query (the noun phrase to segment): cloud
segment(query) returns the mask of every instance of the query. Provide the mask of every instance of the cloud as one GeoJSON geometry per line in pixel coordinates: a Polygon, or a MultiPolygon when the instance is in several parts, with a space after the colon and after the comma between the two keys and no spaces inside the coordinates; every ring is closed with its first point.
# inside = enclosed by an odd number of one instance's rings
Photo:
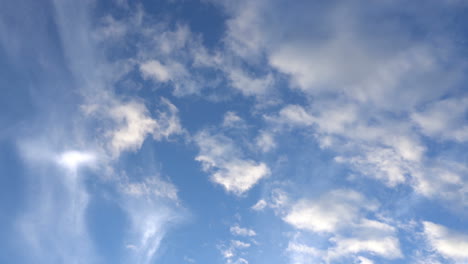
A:
{"type": "MultiPolygon", "coordinates": [[[[96,14],[89,2],[54,1],[40,12],[30,13],[33,17],[40,13],[40,21],[47,17],[47,32],[56,32],[43,46],[60,47],[54,50],[54,56],[61,58],[57,63],[57,68],[67,69],[62,72],[48,66],[48,59],[38,64],[30,71],[42,75],[46,73],[47,77],[37,79],[31,89],[33,94],[45,94],[32,99],[31,104],[41,104],[36,113],[31,113],[31,126],[28,132],[15,136],[23,161],[25,190],[32,190],[24,197],[24,211],[20,212],[16,221],[19,235],[17,247],[28,253],[24,258],[26,262],[49,263],[100,263],[116,256],[132,263],[148,263],[156,256],[160,243],[172,225],[177,223],[184,211],[177,200],[177,190],[174,185],[159,178],[148,177],[138,182],[134,181],[134,175],[126,175],[124,165],[120,159],[120,154],[126,151],[138,151],[146,138],[151,135],[155,140],[165,140],[183,131],[178,115],[178,108],[167,99],[161,98],[156,104],[156,109],[150,111],[145,102],[124,89],[117,92],[119,82],[138,64],[135,59],[122,62],[107,52],[117,47],[107,44],[124,41],[124,36],[133,30],[137,22],[128,23],[108,17],[101,21],[90,15],[96,14]],[[91,235],[90,222],[95,220],[96,215],[90,214],[89,206],[103,189],[117,191],[106,193],[107,197],[126,213],[124,231],[126,241],[115,241],[116,245],[128,241],[128,251],[114,252],[115,256],[104,255],[91,235]],[[47,99],[47,103],[41,102],[41,98],[53,93],[61,94],[47,99]],[[102,29],[96,29],[90,24],[91,20],[101,23],[102,29]],[[89,182],[96,186],[106,187],[94,189],[98,193],[91,193],[89,182]],[[85,166],[91,168],[93,173],[79,169],[85,166]],[[25,134],[32,139],[27,140],[25,134]],[[123,183],[129,184],[122,188],[123,183]]],[[[43,60],[44,47],[40,47],[31,58],[43,60]]],[[[114,221],[114,219],[99,219],[105,221],[114,221]]]]}
{"type": "Polygon", "coordinates": [[[222,125],[224,127],[229,127],[240,128],[245,127],[245,121],[234,112],[230,111],[228,111],[224,116],[224,117],[222,125]]]}
{"type": "Polygon", "coordinates": [[[276,147],[276,143],[273,134],[266,131],[261,131],[257,137],[255,143],[258,148],[263,152],[268,152],[272,150],[276,147]]]}
{"type": "Polygon", "coordinates": [[[438,139],[452,140],[460,142],[464,142],[468,140],[468,125],[465,124],[465,117],[468,112],[468,98],[451,98],[432,103],[426,106],[426,108],[422,111],[413,113],[411,117],[425,135],[438,139]]]}
{"type": "MultiPolygon", "coordinates": [[[[283,133],[291,128],[304,130],[315,138],[321,148],[332,151],[336,156],[335,161],[348,166],[352,171],[347,179],[353,181],[362,176],[378,180],[391,188],[407,184],[419,194],[434,198],[457,200],[456,204],[464,204],[465,189],[459,173],[443,173],[450,164],[460,167],[463,163],[452,155],[437,151],[446,147],[443,141],[466,142],[466,95],[461,89],[466,65],[459,55],[463,49],[445,28],[452,28],[450,19],[442,21],[443,27],[429,18],[433,15],[447,17],[439,11],[464,6],[461,2],[448,2],[432,1],[424,11],[413,4],[402,6],[400,2],[376,2],[363,8],[355,2],[343,3],[331,0],[325,4],[312,3],[286,4],[280,1],[244,1],[234,4],[215,0],[230,14],[225,40],[230,48],[250,62],[265,59],[273,72],[286,77],[293,92],[299,91],[306,98],[301,104],[290,102],[280,107],[276,114],[265,113],[264,117],[271,127],[273,135],[283,133]],[[443,182],[441,195],[435,195],[430,181],[443,182]],[[415,32],[426,32],[435,38],[413,38],[415,32]],[[395,14],[402,14],[415,19],[410,21],[395,20],[395,14]],[[445,169],[436,169],[432,164],[438,164],[445,169]],[[316,15],[311,16],[307,10],[314,10],[316,15]],[[276,17],[286,18],[281,23],[276,17]],[[456,191],[452,196],[448,190],[456,191]],[[256,37],[244,38],[252,34],[256,37]],[[456,182],[449,180],[459,178],[456,182]]],[[[462,151],[463,145],[454,145],[450,151],[462,151]]]]}
{"type": "Polygon", "coordinates": [[[262,200],[259,200],[256,204],[251,207],[252,209],[256,211],[260,211],[264,209],[267,205],[267,202],[265,200],[261,199],[262,200]]]}
{"type": "Polygon", "coordinates": [[[151,78],[157,81],[161,82],[165,82],[169,81],[172,77],[170,71],[166,66],[162,65],[159,61],[155,60],[151,60],[146,62],[145,62],[140,65],[140,70],[142,74],[145,79],[151,78]]]}
{"type": "Polygon", "coordinates": [[[424,230],[424,234],[427,238],[430,245],[433,249],[446,258],[451,259],[459,263],[463,263],[468,261],[468,252],[465,250],[468,246],[468,235],[457,232],[449,229],[441,225],[426,221],[423,222],[424,230]]]}
{"type": "Polygon", "coordinates": [[[401,258],[402,254],[400,248],[400,244],[397,238],[392,236],[385,237],[365,238],[335,238],[332,240],[336,242],[336,247],[329,253],[331,257],[336,258],[334,257],[341,256],[351,254],[355,254],[361,252],[370,252],[374,254],[388,259],[392,259],[401,258]]]}
{"type": "Polygon", "coordinates": [[[237,148],[232,140],[223,135],[215,134],[213,135],[206,131],[202,131],[195,136],[195,141],[200,149],[200,153],[195,159],[203,164],[203,170],[211,173],[210,179],[214,182],[223,186],[227,192],[231,192],[237,195],[242,195],[253,187],[256,183],[270,174],[270,170],[266,164],[253,161],[249,159],[242,159],[243,153],[237,148]]]}
{"type": "Polygon", "coordinates": [[[254,230],[246,228],[242,228],[237,225],[235,225],[230,228],[231,235],[232,234],[238,236],[248,236],[248,237],[252,236],[256,236],[256,232],[254,230]]]}
{"type": "Polygon", "coordinates": [[[323,253],[319,250],[315,248],[307,246],[308,245],[293,242],[289,242],[287,249],[287,251],[289,251],[305,255],[314,256],[318,256],[322,254],[323,253]]]}
{"type": "Polygon", "coordinates": [[[95,160],[95,156],[91,153],[76,151],[68,151],[63,153],[62,153],[58,156],[57,160],[59,164],[70,170],[75,171],[80,166],[91,163],[95,160]]]}
{"type": "Polygon", "coordinates": [[[46,262],[63,261],[71,263],[78,262],[97,263],[96,253],[92,245],[92,240],[88,234],[86,218],[87,207],[91,198],[85,184],[86,177],[78,172],[80,167],[90,165],[95,161],[95,155],[89,152],[74,150],[59,152],[54,151],[51,146],[31,141],[23,141],[18,146],[23,159],[25,170],[29,170],[34,177],[27,177],[27,184],[35,186],[25,198],[25,208],[17,217],[15,227],[18,231],[20,244],[29,251],[27,259],[46,262]]]}
{"type": "Polygon", "coordinates": [[[178,201],[178,194],[177,196],[178,191],[176,187],[171,183],[163,180],[159,177],[149,177],[145,178],[143,182],[127,183],[122,186],[123,192],[131,196],[136,197],[147,197],[145,196],[153,197],[166,198],[176,202],[178,201]]]}
{"type": "Polygon", "coordinates": [[[360,264],[373,264],[375,263],[371,260],[367,258],[360,256],[358,258],[360,264]]]}
{"type": "Polygon", "coordinates": [[[109,132],[110,139],[110,147],[114,155],[117,156],[123,151],[130,150],[138,150],[141,146],[147,135],[155,130],[157,125],[157,122],[149,116],[148,111],[144,105],[136,102],[131,102],[131,103],[119,105],[112,108],[108,111],[111,117],[119,125],[116,129],[109,132]]]}
{"type": "Polygon", "coordinates": [[[231,240],[228,245],[218,245],[219,250],[220,249],[221,253],[226,260],[226,263],[231,264],[248,264],[248,261],[241,257],[236,256],[243,251],[242,250],[251,247],[250,243],[243,242],[238,240],[231,240]]]}
{"type": "Polygon", "coordinates": [[[121,202],[123,208],[128,214],[131,223],[130,227],[129,242],[132,250],[127,258],[129,262],[143,264],[151,263],[154,259],[163,238],[169,229],[182,220],[181,214],[184,209],[179,206],[179,200],[177,195],[178,189],[171,183],[164,180],[159,176],[147,177],[141,182],[122,182],[120,185],[122,189],[121,202]]]}
{"type": "Polygon", "coordinates": [[[251,77],[241,70],[234,68],[226,69],[226,73],[231,82],[232,86],[240,91],[246,96],[258,95],[262,95],[266,93],[273,84],[273,75],[269,74],[263,77],[251,77]]]}
{"type": "Polygon", "coordinates": [[[348,226],[361,220],[360,218],[361,210],[366,210],[375,211],[379,205],[374,202],[368,200],[358,192],[346,190],[335,190],[322,197],[317,201],[302,200],[293,205],[289,213],[283,218],[286,222],[296,227],[296,228],[309,230],[315,232],[334,232],[341,228],[345,225],[348,226]]]}
{"type": "Polygon", "coordinates": [[[156,116],[152,117],[146,106],[141,102],[136,101],[124,102],[117,101],[112,103],[110,107],[102,107],[92,108],[93,105],[84,105],[84,109],[92,109],[87,112],[94,112],[99,111],[99,118],[112,121],[111,125],[103,128],[106,130],[105,136],[109,138],[108,147],[114,158],[117,158],[121,152],[128,151],[135,151],[141,148],[144,141],[148,135],[152,135],[155,140],[169,139],[170,136],[175,135],[182,134],[183,130],[178,115],[178,110],[171,102],[164,98],[161,98],[160,105],[161,110],[158,110],[156,116]]]}
{"type": "Polygon", "coordinates": [[[369,200],[359,193],[354,191],[341,189],[328,192],[315,200],[299,200],[290,207],[282,219],[297,229],[309,231],[318,236],[330,236],[329,241],[333,244],[325,250],[319,249],[305,245],[299,245],[292,242],[294,246],[287,249],[296,253],[293,257],[298,257],[302,255],[309,255],[316,256],[329,261],[356,254],[363,252],[368,252],[389,259],[402,258],[399,241],[395,234],[395,228],[385,223],[365,217],[371,213],[376,213],[379,208],[379,204],[374,201],[369,200]]]}
{"type": "Polygon", "coordinates": [[[266,120],[271,120],[280,124],[285,124],[295,126],[308,126],[314,124],[314,118],[308,113],[305,110],[302,106],[298,105],[287,105],[280,110],[277,117],[266,116],[266,120]]]}

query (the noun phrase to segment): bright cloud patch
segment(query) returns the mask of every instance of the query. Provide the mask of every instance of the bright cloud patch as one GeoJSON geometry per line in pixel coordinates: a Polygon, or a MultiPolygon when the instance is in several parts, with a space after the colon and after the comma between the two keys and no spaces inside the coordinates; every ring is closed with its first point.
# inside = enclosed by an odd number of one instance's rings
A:
{"type": "Polygon", "coordinates": [[[85,152],[73,151],[69,151],[61,154],[58,158],[58,163],[68,169],[73,171],[77,169],[80,165],[82,165],[93,162],[95,160],[95,156],[93,154],[85,152]]]}
{"type": "Polygon", "coordinates": [[[447,227],[437,224],[431,222],[425,221],[423,223],[424,229],[424,233],[427,238],[430,245],[433,249],[445,257],[454,260],[458,263],[463,263],[468,261],[468,253],[466,249],[468,248],[468,235],[448,229],[447,227]]]}
{"type": "Polygon", "coordinates": [[[302,254],[310,254],[325,259],[330,259],[332,260],[363,252],[368,252],[389,259],[402,258],[399,240],[396,236],[394,227],[380,221],[367,218],[365,215],[371,212],[375,212],[379,209],[379,204],[369,200],[359,193],[348,190],[334,190],[322,196],[316,200],[301,200],[292,205],[288,212],[283,219],[288,223],[298,229],[310,231],[319,236],[324,235],[331,235],[330,241],[333,245],[326,250],[322,250],[305,245],[292,242],[288,248],[291,251],[302,254]]]}
{"type": "Polygon", "coordinates": [[[196,142],[200,149],[200,153],[196,158],[197,161],[201,162],[204,170],[210,172],[212,181],[223,186],[228,191],[237,195],[241,195],[250,189],[260,180],[270,174],[270,170],[266,164],[256,162],[252,160],[242,158],[242,153],[234,144],[232,140],[222,135],[212,135],[205,131],[203,131],[196,136],[196,142]]]}
{"type": "Polygon", "coordinates": [[[148,110],[142,103],[132,102],[115,106],[110,109],[109,112],[110,117],[115,121],[117,125],[115,129],[109,132],[110,140],[110,147],[114,155],[118,156],[119,153],[126,150],[132,150],[134,151],[140,148],[148,134],[152,134],[155,140],[160,140],[168,137],[174,134],[180,134],[182,130],[179,119],[177,115],[178,109],[167,100],[163,98],[161,101],[166,110],[158,112],[158,116],[155,118],[151,117],[148,110]]]}

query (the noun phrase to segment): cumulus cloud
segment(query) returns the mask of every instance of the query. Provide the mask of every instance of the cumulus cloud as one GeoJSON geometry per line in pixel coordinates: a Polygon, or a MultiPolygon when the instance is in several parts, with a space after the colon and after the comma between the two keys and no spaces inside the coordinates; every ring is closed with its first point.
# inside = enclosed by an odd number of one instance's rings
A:
{"type": "Polygon", "coordinates": [[[106,135],[109,139],[108,147],[114,157],[118,157],[122,151],[135,151],[139,149],[148,135],[152,135],[155,140],[168,139],[171,135],[175,135],[183,133],[183,129],[178,116],[178,110],[171,102],[164,98],[161,98],[160,105],[162,109],[158,111],[156,117],[152,116],[147,108],[143,103],[135,101],[125,102],[117,102],[111,106],[102,108],[98,110],[94,109],[93,111],[100,111],[101,118],[110,118],[114,124],[109,127],[103,128],[107,130],[106,135]]]}
{"type": "Polygon", "coordinates": [[[237,195],[242,195],[254,186],[257,182],[266,177],[270,174],[270,170],[266,164],[243,158],[243,153],[234,143],[231,139],[223,135],[211,134],[205,130],[195,136],[195,141],[200,149],[200,153],[195,159],[203,164],[203,170],[211,173],[210,179],[214,182],[223,186],[227,192],[231,192],[237,195]]]}
{"type": "Polygon", "coordinates": [[[322,197],[317,201],[302,200],[293,205],[290,211],[284,218],[286,222],[300,229],[304,229],[316,232],[334,232],[341,228],[345,225],[356,224],[356,221],[360,221],[361,210],[366,210],[375,211],[379,207],[377,203],[368,200],[358,192],[346,190],[337,190],[329,193],[322,197]]]}
{"type": "Polygon", "coordinates": [[[424,233],[431,247],[440,254],[445,257],[453,260],[457,263],[465,263],[468,259],[468,252],[465,250],[468,246],[468,235],[447,228],[447,227],[437,224],[431,222],[425,221],[423,223],[424,229],[424,233]]]}
{"type": "Polygon", "coordinates": [[[307,230],[318,236],[330,236],[329,241],[333,244],[325,250],[305,245],[292,241],[287,249],[296,253],[295,258],[305,255],[310,255],[329,261],[338,259],[342,257],[354,255],[363,252],[368,252],[389,259],[401,258],[402,254],[400,248],[400,244],[395,232],[395,228],[383,222],[376,220],[367,218],[366,215],[370,213],[376,213],[379,208],[379,204],[375,201],[369,200],[361,194],[354,191],[341,189],[329,192],[315,200],[302,200],[298,201],[291,206],[282,219],[299,230],[307,230]]]}
{"type": "Polygon", "coordinates": [[[118,125],[117,129],[110,131],[109,135],[111,139],[110,143],[110,147],[115,156],[118,156],[123,150],[136,150],[140,148],[147,134],[155,130],[157,122],[148,115],[148,111],[144,105],[134,102],[126,104],[120,105],[114,107],[109,111],[111,116],[116,122],[118,125]]]}
{"type": "Polygon", "coordinates": [[[458,196],[457,204],[463,204],[464,191],[463,185],[464,179],[449,184],[449,173],[438,173],[425,169],[435,163],[441,163],[463,165],[462,161],[446,157],[441,153],[428,153],[429,146],[421,134],[440,144],[441,139],[462,143],[466,142],[466,96],[460,90],[465,64],[457,56],[460,48],[439,25],[426,17],[445,8],[453,8],[462,2],[430,2],[427,15],[414,5],[402,7],[398,2],[377,2],[362,8],[358,4],[330,1],[325,4],[310,3],[304,4],[286,4],[279,1],[257,1],[253,4],[246,0],[236,4],[229,4],[223,1],[219,1],[231,16],[228,25],[225,40],[234,51],[244,47],[238,54],[252,58],[266,58],[268,65],[288,77],[289,88],[300,90],[306,99],[304,103],[283,105],[276,114],[266,113],[264,118],[274,126],[273,131],[279,133],[284,128],[306,129],[315,137],[321,148],[334,151],[337,162],[348,165],[354,172],[347,179],[352,180],[360,176],[377,179],[392,188],[406,184],[411,186],[417,193],[432,197],[430,181],[445,181],[441,197],[458,196]],[[401,21],[394,20],[392,11],[414,17],[418,22],[402,26],[401,21]],[[411,38],[413,31],[430,32],[438,37],[431,40],[411,38]],[[277,17],[287,17],[286,22],[278,23],[277,17]],[[315,10],[317,15],[312,16],[304,10],[315,10]],[[253,38],[243,39],[243,35],[256,34],[253,38]],[[457,195],[450,195],[447,189],[456,190],[457,195]],[[379,14],[377,21],[371,14],[379,14]],[[249,27],[243,25],[250,20],[249,27]]]}

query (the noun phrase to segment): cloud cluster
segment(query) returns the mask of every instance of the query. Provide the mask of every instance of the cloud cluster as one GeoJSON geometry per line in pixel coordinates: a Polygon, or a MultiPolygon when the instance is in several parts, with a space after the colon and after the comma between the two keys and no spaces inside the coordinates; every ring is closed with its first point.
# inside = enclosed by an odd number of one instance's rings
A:
{"type": "Polygon", "coordinates": [[[362,253],[371,253],[389,259],[401,258],[402,254],[399,241],[396,235],[396,229],[388,224],[375,219],[368,218],[366,215],[373,213],[375,214],[379,208],[379,204],[375,201],[369,200],[359,193],[351,190],[340,189],[331,191],[314,200],[300,200],[292,204],[283,218],[283,220],[297,229],[311,232],[317,236],[324,236],[332,245],[326,249],[313,247],[293,241],[288,245],[288,251],[302,255],[311,255],[323,260],[332,261],[344,257],[356,255],[362,253]]]}
{"type": "MultiPolygon", "coordinates": [[[[140,182],[130,181],[124,167],[119,166],[121,153],[139,150],[148,136],[158,141],[167,139],[184,131],[179,119],[177,107],[164,97],[156,101],[156,110],[150,109],[147,102],[134,97],[119,94],[115,89],[116,82],[127,73],[124,68],[128,66],[97,55],[109,46],[100,46],[102,39],[96,39],[90,21],[91,7],[87,1],[76,3],[69,1],[53,1],[50,6],[51,23],[56,26],[58,40],[62,45],[64,61],[62,66],[71,74],[60,77],[66,79],[69,86],[64,93],[74,94],[73,110],[52,118],[50,113],[57,110],[47,106],[41,108],[35,123],[31,125],[31,130],[38,130],[32,135],[28,134],[29,140],[18,138],[18,149],[23,159],[25,168],[33,170],[24,181],[34,187],[25,199],[25,210],[18,217],[17,225],[24,251],[30,252],[26,259],[41,263],[100,263],[101,253],[96,250],[95,242],[90,234],[89,223],[95,220],[87,212],[94,198],[101,196],[100,190],[91,190],[88,185],[89,181],[99,183],[116,192],[107,195],[110,202],[120,207],[129,219],[128,232],[124,232],[130,251],[115,254],[133,263],[149,263],[155,256],[161,240],[171,226],[177,222],[183,210],[177,197],[177,188],[171,183],[158,177],[148,177],[140,182]],[[100,178],[93,175],[105,175],[100,178]],[[91,170],[81,170],[86,167],[91,170]]],[[[116,39],[125,34],[127,25],[106,17],[107,29],[102,37],[116,39]]],[[[66,102],[56,102],[57,107],[65,109],[66,102]]],[[[37,89],[48,84],[39,82],[37,89]]]]}
{"type": "MultiPolygon", "coordinates": [[[[154,16],[140,5],[121,0],[117,5],[125,15],[107,14],[95,19],[92,2],[52,1],[50,7],[51,27],[56,31],[57,43],[40,45],[30,48],[37,51],[43,46],[60,46],[58,58],[68,96],[78,98],[67,113],[51,118],[56,109],[44,103],[37,117],[41,132],[30,133],[31,141],[18,137],[18,148],[25,165],[31,172],[27,179],[34,188],[28,199],[25,212],[18,217],[18,228],[32,259],[50,263],[96,263],[99,256],[88,233],[87,210],[93,196],[87,183],[92,174],[108,176],[92,180],[116,191],[111,198],[125,213],[129,221],[125,239],[127,251],[123,254],[126,261],[145,264],[153,262],[161,242],[170,228],[181,220],[184,211],[176,185],[156,172],[142,169],[142,178],[137,180],[119,165],[125,158],[138,156],[142,146],[150,140],[167,142],[181,135],[198,148],[195,159],[213,182],[229,193],[242,197],[260,183],[266,182],[261,193],[272,193],[269,198],[261,197],[251,208],[256,214],[268,208],[296,235],[286,234],[289,243],[280,243],[293,263],[303,263],[352,261],[364,264],[374,264],[373,257],[397,262],[406,255],[398,237],[401,227],[380,215],[383,206],[399,201],[376,201],[389,193],[431,200],[445,206],[465,209],[468,205],[468,168],[464,154],[468,143],[468,101],[465,88],[466,66],[453,21],[450,10],[460,7],[463,1],[427,1],[421,9],[419,1],[408,3],[404,0],[368,2],[362,0],[317,2],[206,0],[202,4],[214,4],[225,16],[223,36],[208,49],[204,44],[203,33],[196,33],[190,25],[154,16]],[[338,167],[347,169],[319,195],[299,187],[291,198],[281,187],[292,186],[303,171],[299,169],[281,170],[295,156],[305,156],[300,146],[292,146],[299,132],[318,145],[316,151],[331,154],[330,171],[338,167]],[[239,100],[246,109],[225,112],[221,125],[201,128],[198,132],[188,131],[182,124],[179,110],[173,102],[193,103],[194,97],[211,102],[232,103],[231,99],[239,100]],[[341,186],[335,186],[336,182],[361,191],[377,183],[383,191],[375,199],[341,186]],[[257,135],[250,140],[237,138],[228,132],[254,130],[257,135]]],[[[433,255],[459,263],[467,262],[468,236],[443,225],[423,220],[423,235],[433,255]]],[[[228,230],[236,238],[218,246],[227,263],[247,264],[244,252],[262,235],[252,229],[234,225],[228,230]]],[[[20,43],[34,42],[11,31],[0,19],[0,45],[18,65],[24,63],[20,56],[20,43]]],[[[54,72],[40,50],[37,54],[40,71],[54,72]]],[[[320,176],[305,173],[312,184],[320,176]]],[[[199,113],[194,111],[183,118],[197,118],[199,113]]],[[[54,86],[43,80],[43,87],[54,86]]],[[[64,110],[66,103],[56,102],[64,110]]]]}

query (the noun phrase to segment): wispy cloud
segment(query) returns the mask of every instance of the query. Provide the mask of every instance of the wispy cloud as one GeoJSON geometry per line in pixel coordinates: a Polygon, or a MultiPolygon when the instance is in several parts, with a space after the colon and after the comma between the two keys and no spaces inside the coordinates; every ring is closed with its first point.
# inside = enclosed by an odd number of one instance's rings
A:
{"type": "Polygon", "coordinates": [[[366,215],[370,213],[376,213],[379,208],[379,204],[375,201],[369,200],[361,194],[356,191],[344,190],[334,190],[326,194],[315,200],[301,200],[292,204],[290,208],[286,208],[287,212],[283,217],[283,220],[298,229],[311,232],[317,236],[322,236],[330,241],[332,245],[325,249],[313,247],[292,241],[287,250],[300,255],[310,255],[316,258],[328,261],[332,261],[344,257],[367,252],[386,258],[391,259],[401,258],[403,256],[400,247],[400,243],[396,233],[396,229],[388,224],[375,219],[366,218],[366,215]]]}

